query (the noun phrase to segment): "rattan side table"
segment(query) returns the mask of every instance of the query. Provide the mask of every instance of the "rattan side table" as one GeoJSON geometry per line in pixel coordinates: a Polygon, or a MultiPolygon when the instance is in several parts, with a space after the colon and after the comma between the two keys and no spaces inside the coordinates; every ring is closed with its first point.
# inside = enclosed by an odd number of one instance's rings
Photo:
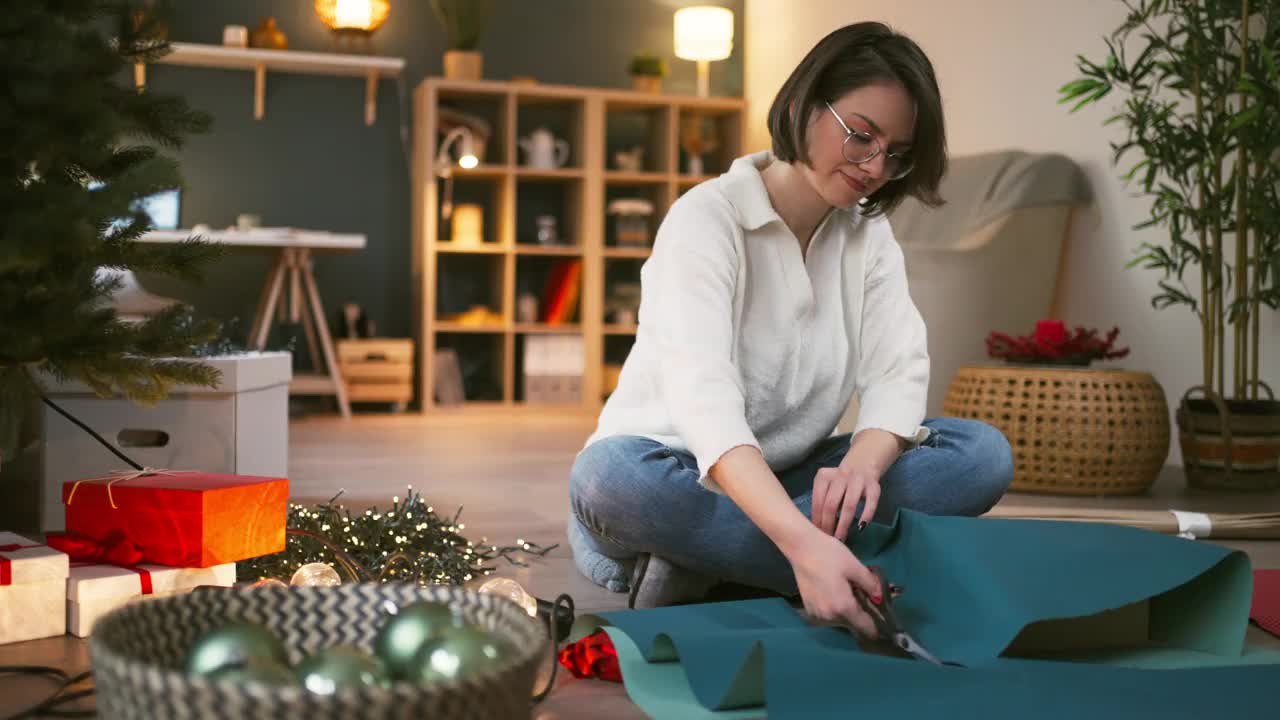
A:
{"type": "Polygon", "coordinates": [[[1155,480],[1166,459],[1170,445],[1170,422],[1166,394],[1151,373],[1080,367],[1012,365],[962,366],[953,378],[944,401],[943,415],[981,420],[1003,431],[1012,446],[1015,468],[1011,491],[1072,495],[1124,495],[1144,493],[1155,480]]]}

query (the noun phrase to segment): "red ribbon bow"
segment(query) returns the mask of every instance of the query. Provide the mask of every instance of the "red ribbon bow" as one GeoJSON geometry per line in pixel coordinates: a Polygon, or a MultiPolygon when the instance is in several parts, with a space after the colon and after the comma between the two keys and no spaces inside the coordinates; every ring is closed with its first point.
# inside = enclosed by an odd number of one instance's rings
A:
{"type": "Polygon", "coordinates": [[[46,541],[49,546],[66,554],[72,562],[103,563],[124,566],[136,565],[143,557],[142,551],[121,533],[115,533],[100,542],[88,537],[67,533],[49,533],[46,541]]]}
{"type": "MultiPolygon", "coordinates": [[[[0,586],[6,586],[12,584],[12,573],[11,560],[0,556],[0,586]]],[[[36,544],[26,545],[14,544],[8,544],[4,545],[0,545],[0,552],[10,552],[22,549],[34,548],[43,546],[36,544]]]]}
{"type": "Polygon", "coordinates": [[[143,557],[142,551],[121,533],[114,533],[101,542],[88,537],[66,533],[50,533],[46,540],[49,546],[68,555],[71,562],[81,565],[98,564],[107,564],[133,571],[139,575],[141,592],[145,595],[152,594],[153,590],[150,572],[136,565],[143,557]]]}
{"type": "Polygon", "coordinates": [[[603,680],[615,682],[622,681],[616,650],[609,636],[601,629],[594,633],[564,647],[558,654],[558,662],[570,671],[575,678],[597,677],[603,680]]]}

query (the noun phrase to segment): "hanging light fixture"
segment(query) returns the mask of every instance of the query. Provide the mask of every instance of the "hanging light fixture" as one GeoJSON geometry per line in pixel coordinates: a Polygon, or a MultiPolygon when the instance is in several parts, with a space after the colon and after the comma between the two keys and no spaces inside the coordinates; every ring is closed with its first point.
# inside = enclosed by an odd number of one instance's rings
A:
{"type": "Polygon", "coordinates": [[[339,41],[346,40],[367,45],[373,32],[383,25],[390,12],[390,0],[315,0],[315,11],[325,25],[333,31],[335,39],[339,41]]]}

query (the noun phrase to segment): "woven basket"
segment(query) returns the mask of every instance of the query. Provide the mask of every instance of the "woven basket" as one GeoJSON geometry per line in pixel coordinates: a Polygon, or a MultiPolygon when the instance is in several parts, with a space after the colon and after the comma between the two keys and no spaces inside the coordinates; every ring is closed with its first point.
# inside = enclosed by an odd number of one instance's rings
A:
{"type": "Polygon", "coordinates": [[[1004,433],[1013,448],[1015,471],[1010,490],[1024,492],[1075,495],[1122,495],[1143,493],[1152,485],[1166,460],[1170,444],[1169,410],[1163,389],[1149,373],[1098,369],[1009,365],[962,367],[955,376],[944,399],[944,415],[985,421],[1004,433]]]}
{"type": "Polygon", "coordinates": [[[462,720],[530,718],[535,676],[550,647],[546,630],[508,599],[447,586],[420,587],[412,584],[374,583],[331,587],[255,588],[236,591],[201,591],[124,606],[98,621],[89,645],[101,717],[157,720],[172,718],[299,718],[304,720],[375,718],[446,718],[462,720]],[[460,681],[423,687],[397,682],[390,688],[343,689],[330,696],[315,695],[300,687],[279,687],[210,679],[185,673],[181,668],[190,647],[204,632],[233,620],[260,623],[283,641],[293,665],[306,655],[333,645],[350,644],[369,652],[385,613],[382,605],[389,600],[401,606],[420,600],[442,601],[459,610],[464,618],[503,637],[515,651],[502,665],[460,681]]]}

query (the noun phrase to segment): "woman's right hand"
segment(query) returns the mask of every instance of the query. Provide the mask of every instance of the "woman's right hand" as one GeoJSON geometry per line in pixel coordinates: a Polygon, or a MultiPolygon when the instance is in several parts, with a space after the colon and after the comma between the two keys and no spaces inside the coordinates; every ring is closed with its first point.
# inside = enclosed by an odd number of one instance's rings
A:
{"type": "Polygon", "coordinates": [[[875,638],[878,632],[874,622],[860,606],[854,594],[854,587],[858,588],[875,601],[880,592],[880,586],[876,577],[853,553],[843,542],[811,525],[813,532],[806,533],[800,541],[783,552],[791,563],[806,612],[817,622],[848,626],[865,638],[875,638]]]}

